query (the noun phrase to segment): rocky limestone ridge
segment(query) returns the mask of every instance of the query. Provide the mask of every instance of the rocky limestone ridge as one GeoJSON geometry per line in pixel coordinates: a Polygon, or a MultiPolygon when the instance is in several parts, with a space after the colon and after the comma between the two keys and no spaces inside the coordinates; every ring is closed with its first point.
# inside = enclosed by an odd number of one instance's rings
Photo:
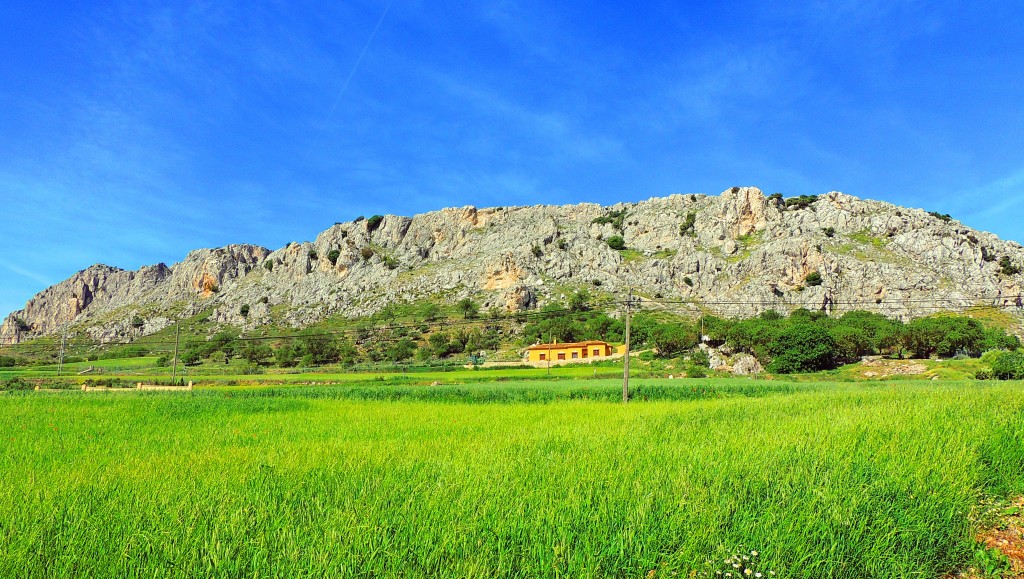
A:
{"type": "Polygon", "coordinates": [[[409,217],[386,215],[381,219],[340,223],[320,233],[313,242],[293,243],[274,251],[249,245],[197,250],[170,268],[162,264],[131,271],[95,265],[38,294],[3,322],[0,338],[8,343],[55,332],[66,322],[100,340],[123,339],[158,331],[176,319],[209,310],[215,322],[250,328],[273,322],[301,327],[330,315],[369,316],[389,304],[427,299],[453,302],[469,296],[488,308],[516,311],[560,299],[575,287],[587,287],[592,293],[620,295],[632,286],[639,294],[671,303],[662,306],[696,313],[698,304],[725,316],[751,315],[770,308],[785,311],[800,307],[838,312],[860,308],[906,319],[943,309],[962,310],[975,305],[992,305],[1014,311],[1021,307],[1021,274],[1007,273],[998,261],[1004,257],[1017,266],[1024,265],[1024,247],[927,212],[830,191],[801,208],[752,187],[734,187],[717,196],[677,195],[605,207],[595,204],[493,208],[450,208],[409,217]],[[612,250],[606,241],[615,235],[624,238],[627,251],[612,250]],[[806,281],[811,272],[820,274],[820,286],[806,281]]]}

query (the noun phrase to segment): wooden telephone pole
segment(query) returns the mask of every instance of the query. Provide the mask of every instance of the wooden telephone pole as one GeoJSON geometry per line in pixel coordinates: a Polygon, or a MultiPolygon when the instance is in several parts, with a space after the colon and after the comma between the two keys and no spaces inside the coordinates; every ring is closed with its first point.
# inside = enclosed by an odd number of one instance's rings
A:
{"type": "Polygon", "coordinates": [[[172,364],[172,372],[171,385],[173,385],[176,377],[176,370],[178,350],[178,343],[180,331],[180,322],[176,322],[175,344],[174,349],[174,354],[172,364]]]}
{"type": "Polygon", "coordinates": [[[632,288],[631,287],[625,305],[625,334],[623,384],[623,404],[628,403],[629,357],[630,359],[630,332],[631,310],[634,303],[632,288]]]}

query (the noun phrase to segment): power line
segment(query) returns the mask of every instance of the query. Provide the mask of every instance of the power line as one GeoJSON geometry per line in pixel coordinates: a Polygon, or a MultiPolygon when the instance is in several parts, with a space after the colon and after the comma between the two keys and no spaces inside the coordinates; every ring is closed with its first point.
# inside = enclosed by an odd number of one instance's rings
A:
{"type": "MultiPolygon", "coordinates": [[[[359,343],[363,334],[377,334],[373,341],[397,341],[404,337],[379,336],[380,332],[392,332],[406,329],[418,329],[426,323],[440,326],[439,330],[468,326],[485,326],[510,322],[525,323],[535,319],[580,311],[573,308],[563,307],[524,312],[518,312],[485,318],[427,320],[382,324],[376,321],[367,326],[334,330],[324,329],[318,331],[323,335],[342,337],[356,336],[359,343]]],[[[951,306],[965,310],[976,308],[1021,308],[1021,296],[977,296],[914,298],[878,301],[874,299],[832,301],[831,304],[851,306],[862,305],[877,309],[887,309],[891,312],[898,307],[912,304],[916,310],[949,310],[951,306]],[[1000,301],[1004,303],[979,303],[985,301],[1000,301]],[[968,306],[967,301],[975,302],[968,306]]],[[[52,351],[62,345],[68,349],[83,350],[124,346],[140,346],[153,348],[176,345],[177,340],[149,339],[145,337],[133,340],[103,341],[68,338],[65,330],[59,342],[56,336],[43,337],[23,344],[4,345],[4,350],[14,353],[34,353],[52,351]]],[[[702,310],[726,306],[733,307],[819,307],[815,304],[781,303],[777,300],[712,300],[708,301],[669,299],[645,297],[649,302],[663,306],[684,305],[702,310]]],[[[302,339],[307,329],[290,334],[277,334],[257,336],[231,336],[231,342],[246,342],[277,341],[302,339]]],[[[607,313],[610,308],[623,306],[626,302],[620,299],[607,298],[588,304],[588,310],[607,313]]],[[[212,336],[208,336],[202,343],[208,342],[212,336]]]]}

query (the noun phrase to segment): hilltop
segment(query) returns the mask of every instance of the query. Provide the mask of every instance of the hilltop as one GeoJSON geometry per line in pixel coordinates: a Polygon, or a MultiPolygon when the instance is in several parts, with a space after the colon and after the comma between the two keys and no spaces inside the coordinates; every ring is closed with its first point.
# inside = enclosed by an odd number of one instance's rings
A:
{"type": "Polygon", "coordinates": [[[468,296],[487,310],[515,312],[562,300],[581,287],[596,295],[619,296],[629,289],[679,311],[703,309],[723,316],[752,315],[768,309],[787,311],[799,307],[831,313],[859,309],[907,319],[941,310],[962,311],[975,305],[1020,308],[1024,247],[965,226],[949,216],[859,198],[839,192],[785,199],[750,187],[734,187],[717,195],[673,195],[635,203],[445,209],[412,216],[384,215],[337,224],[319,234],[314,241],[290,243],[277,251],[249,244],[191,251],[179,264],[146,266],[134,272],[96,264],[37,294],[22,309],[7,316],[0,331],[4,344],[56,333],[65,322],[100,341],[126,340],[158,332],[179,319],[208,311],[211,322],[248,329],[274,324],[301,328],[330,316],[359,317],[373,314],[388,305],[424,301],[452,304],[468,296]]]}

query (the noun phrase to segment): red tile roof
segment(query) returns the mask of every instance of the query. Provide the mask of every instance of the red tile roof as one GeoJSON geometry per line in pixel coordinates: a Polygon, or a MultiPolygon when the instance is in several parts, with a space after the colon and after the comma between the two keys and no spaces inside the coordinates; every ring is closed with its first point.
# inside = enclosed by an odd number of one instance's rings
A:
{"type": "Polygon", "coordinates": [[[594,345],[607,346],[611,346],[607,343],[602,341],[583,341],[585,342],[564,343],[536,344],[525,349],[530,350],[542,350],[559,349],[582,348],[594,345]]]}

